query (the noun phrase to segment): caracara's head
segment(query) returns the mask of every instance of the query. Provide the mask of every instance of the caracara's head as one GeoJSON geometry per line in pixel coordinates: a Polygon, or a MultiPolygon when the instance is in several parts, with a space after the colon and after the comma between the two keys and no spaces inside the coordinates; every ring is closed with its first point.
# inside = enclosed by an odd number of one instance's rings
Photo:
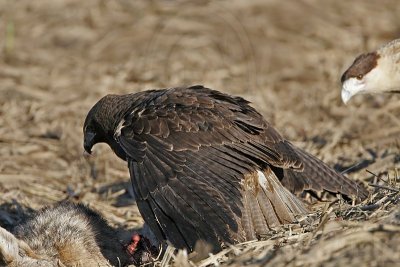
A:
{"type": "Polygon", "coordinates": [[[359,94],[378,93],[391,92],[400,90],[400,38],[385,45],[373,52],[363,54],[357,57],[352,64],[343,74],[341,78],[342,86],[341,96],[344,103],[348,102],[352,96],[359,94]]]}

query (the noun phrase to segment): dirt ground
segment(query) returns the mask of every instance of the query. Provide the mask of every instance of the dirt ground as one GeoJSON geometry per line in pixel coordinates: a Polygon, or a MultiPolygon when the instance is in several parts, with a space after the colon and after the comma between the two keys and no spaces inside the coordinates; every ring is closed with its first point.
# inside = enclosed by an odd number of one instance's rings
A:
{"type": "Polygon", "coordinates": [[[317,220],[315,225],[280,229],[265,240],[232,247],[200,263],[189,262],[184,254],[172,255],[168,264],[195,266],[221,263],[231,266],[253,265],[290,266],[396,266],[400,261],[400,212],[396,213],[396,203],[399,194],[396,169],[399,165],[400,104],[398,96],[356,96],[346,107],[340,100],[340,75],[358,54],[371,50],[400,35],[400,6],[398,0],[366,1],[307,0],[297,1],[260,0],[250,1],[144,1],[66,0],[58,1],[0,0],[0,226],[10,229],[32,210],[65,199],[80,201],[100,211],[113,226],[123,229],[139,228],[142,220],[128,190],[130,184],[126,164],[119,160],[106,145],[95,146],[95,156],[88,159],[82,156],[82,125],[88,110],[101,97],[110,93],[126,93],[148,89],[198,84],[245,97],[287,138],[351,177],[372,184],[370,200],[355,207],[339,201],[327,208],[325,204],[315,206],[317,220]]]}

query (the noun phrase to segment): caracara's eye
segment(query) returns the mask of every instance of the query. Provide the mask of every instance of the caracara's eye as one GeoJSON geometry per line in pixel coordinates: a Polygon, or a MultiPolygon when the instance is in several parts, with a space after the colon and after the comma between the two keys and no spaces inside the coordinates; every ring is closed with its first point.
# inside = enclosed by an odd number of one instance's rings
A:
{"type": "Polygon", "coordinates": [[[356,76],[356,79],[360,80],[364,77],[362,76],[364,75],[360,74],[356,76]]]}

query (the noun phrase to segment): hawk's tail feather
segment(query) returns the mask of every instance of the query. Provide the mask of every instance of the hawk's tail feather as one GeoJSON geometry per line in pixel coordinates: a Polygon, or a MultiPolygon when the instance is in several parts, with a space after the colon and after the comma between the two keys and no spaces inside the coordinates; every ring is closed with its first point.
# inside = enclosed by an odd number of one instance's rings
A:
{"type": "Polygon", "coordinates": [[[317,192],[326,191],[333,193],[339,193],[347,196],[351,198],[354,197],[359,200],[365,199],[368,195],[368,191],[354,181],[337,172],[320,160],[303,150],[296,148],[296,151],[302,159],[304,165],[304,169],[301,173],[295,170],[286,169],[284,177],[281,182],[286,187],[293,193],[299,193],[305,190],[309,190],[317,192]]]}
{"type": "Polygon", "coordinates": [[[296,216],[308,213],[308,211],[304,203],[284,187],[282,185],[272,170],[268,169],[250,174],[245,178],[244,203],[242,217],[242,225],[246,236],[246,240],[250,240],[258,238],[263,235],[267,234],[272,228],[285,223],[292,223],[296,221],[296,216]]]}

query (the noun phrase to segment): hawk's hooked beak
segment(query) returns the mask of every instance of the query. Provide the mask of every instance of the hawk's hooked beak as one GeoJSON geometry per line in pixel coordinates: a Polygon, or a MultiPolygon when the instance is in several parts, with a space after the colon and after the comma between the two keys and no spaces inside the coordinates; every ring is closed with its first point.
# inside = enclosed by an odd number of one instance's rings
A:
{"type": "Polygon", "coordinates": [[[91,154],[92,152],[91,150],[94,144],[94,141],[96,134],[92,132],[86,132],[84,136],[84,151],[85,149],[86,153],[91,154]]]}

